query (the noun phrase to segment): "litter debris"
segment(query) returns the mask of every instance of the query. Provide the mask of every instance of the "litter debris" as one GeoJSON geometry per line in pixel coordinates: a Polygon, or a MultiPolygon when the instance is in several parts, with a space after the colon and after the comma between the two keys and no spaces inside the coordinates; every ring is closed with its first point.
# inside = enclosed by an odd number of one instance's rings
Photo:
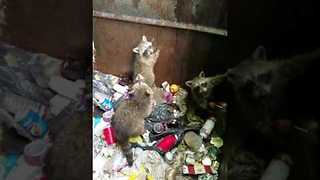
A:
{"type": "Polygon", "coordinates": [[[84,80],[71,81],[64,78],[60,76],[54,76],[50,78],[49,85],[50,88],[59,94],[60,94],[66,97],[70,98],[74,100],[78,100],[81,95],[83,95],[83,89],[85,88],[85,84],[84,80]]]}
{"type": "Polygon", "coordinates": [[[205,139],[210,135],[215,125],[215,123],[216,119],[213,117],[212,117],[208,119],[207,120],[203,126],[200,130],[200,134],[202,138],[203,137],[205,139]]]}
{"type": "MultiPolygon", "coordinates": [[[[119,144],[111,139],[106,140],[106,137],[112,137],[111,131],[115,115],[114,113],[122,102],[132,100],[134,93],[131,89],[132,84],[126,84],[121,81],[122,78],[109,74],[105,74],[95,70],[93,81],[93,99],[95,112],[103,111],[103,114],[95,113],[93,120],[94,135],[93,136],[94,159],[93,164],[97,163],[94,167],[94,179],[128,179],[132,180],[149,179],[163,179],[170,180],[195,179],[193,178],[216,180],[218,176],[219,162],[221,159],[223,141],[218,132],[220,127],[215,125],[220,123],[221,116],[217,113],[209,113],[209,108],[204,110],[204,113],[198,113],[188,99],[195,96],[189,96],[188,91],[178,84],[171,84],[166,81],[161,84],[161,87],[157,87],[154,83],[155,77],[153,71],[154,64],[158,57],[160,51],[155,48],[149,40],[144,36],[141,42],[133,51],[136,56],[135,68],[134,83],[145,82],[152,89],[155,102],[152,107],[151,113],[144,119],[144,132],[127,137],[132,153],[132,166],[127,162],[126,157],[129,152],[126,150],[122,151],[119,144]],[[140,66],[143,61],[147,62],[148,65],[140,66]],[[138,73],[143,69],[144,73],[138,73]],[[209,116],[202,114],[211,114],[209,116]],[[109,123],[105,122],[111,122],[111,128],[109,123]]],[[[119,129],[114,129],[116,135],[119,130],[121,136],[132,129],[119,129]]],[[[125,126],[125,128],[141,128],[136,126],[125,126]]],[[[127,116],[134,112],[126,112],[127,116]]],[[[204,78],[207,80],[213,78],[204,78]]],[[[210,86],[210,90],[214,87],[210,86]]]]}
{"type": "Polygon", "coordinates": [[[63,61],[44,54],[35,53],[31,53],[7,44],[0,43],[1,58],[0,67],[0,94],[2,98],[0,101],[0,137],[1,143],[10,146],[9,148],[0,148],[0,180],[11,180],[15,179],[28,180],[32,179],[37,180],[43,180],[48,178],[42,169],[45,165],[44,158],[46,157],[48,150],[54,146],[54,140],[52,143],[49,134],[52,133],[58,133],[54,130],[60,130],[51,127],[53,131],[49,131],[51,125],[59,125],[60,119],[65,120],[78,111],[84,110],[88,105],[84,103],[88,99],[84,94],[85,83],[83,79],[77,79],[74,81],[67,80],[67,78],[61,75],[63,61]],[[11,135],[10,129],[16,129],[12,133],[16,133],[21,136],[11,135]],[[2,131],[2,127],[6,127],[10,132],[2,131]],[[15,143],[19,143],[19,146],[14,146],[15,143]]]}
{"type": "Polygon", "coordinates": [[[58,95],[54,96],[52,99],[51,98],[49,103],[50,108],[50,112],[56,116],[62,112],[69,104],[70,106],[71,100],[60,95],[58,95]]]}
{"type": "Polygon", "coordinates": [[[213,137],[210,141],[210,143],[214,145],[215,147],[219,148],[223,146],[223,140],[219,137],[213,137]]]}
{"type": "Polygon", "coordinates": [[[188,145],[191,150],[195,152],[199,150],[203,142],[200,136],[199,136],[195,133],[191,131],[190,131],[185,134],[184,139],[185,143],[188,145]]]}
{"type": "Polygon", "coordinates": [[[204,174],[208,173],[211,174],[215,174],[217,173],[216,170],[212,169],[214,168],[210,166],[207,166],[199,164],[194,164],[196,165],[184,165],[183,168],[183,174],[194,175],[204,174]]]}
{"type": "MultiPolygon", "coordinates": [[[[219,162],[221,151],[220,149],[223,144],[222,138],[217,135],[215,125],[220,117],[211,116],[198,121],[200,126],[196,127],[192,127],[185,123],[185,119],[188,113],[188,105],[186,100],[188,93],[178,85],[165,82],[162,85],[162,91],[171,95],[164,95],[163,99],[172,96],[172,101],[168,100],[154,106],[150,115],[145,120],[145,133],[138,136],[130,137],[129,142],[133,151],[133,165],[129,166],[124,155],[116,141],[113,139],[112,123],[114,112],[117,108],[116,104],[131,97],[128,86],[120,85],[119,78],[113,75],[105,74],[95,71],[99,76],[94,79],[97,86],[93,86],[93,91],[94,111],[103,111],[103,113],[96,114],[93,120],[94,135],[93,139],[94,157],[94,175],[94,179],[166,179],[168,180],[198,176],[198,179],[217,179],[219,166],[219,162]],[[119,96],[116,101],[114,98],[116,94],[119,96]],[[103,153],[107,150],[110,153],[103,153]]],[[[194,116],[199,116],[194,113],[194,116]]]]}

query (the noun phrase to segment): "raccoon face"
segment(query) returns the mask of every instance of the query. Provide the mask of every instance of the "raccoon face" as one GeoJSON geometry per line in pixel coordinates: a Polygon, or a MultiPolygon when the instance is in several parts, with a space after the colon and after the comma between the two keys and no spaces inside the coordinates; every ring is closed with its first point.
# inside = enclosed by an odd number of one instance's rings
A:
{"type": "Polygon", "coordinates": [[[192,91],[204,97],[206,97],[210,96],[213,86],[213,84],[211,82],[211,78],[206,78],[204,73],[202,70],[199,75],[193,79],[189,81],[186,82],[186,85],[191,88],[192,91]]]}
{"type": "Polygon", "coordinates": [[[133,49],[133,51],[136,55],[137,56],[139,61],[144,63],[145,64],[150,65],[154,65],[156,62],[159,56],[160,50],[155,47],[154,47],[152,42],[147,40],[148,39],[144,36],[143,36],[141,41],[138,45],[138,46],[133,49]]]}
{"type": "Polygon", "coordinates": [[[227,70],[227,76],[228,80],[233,86],[235,90],[251,96],[251,98],[259,98],[269,96],[271,92],[272,83],[274,79],[277,66],[273,63],[266,60],[265,51],[262,47],[258,47],[252,56],[234,68],[227,70]]]}

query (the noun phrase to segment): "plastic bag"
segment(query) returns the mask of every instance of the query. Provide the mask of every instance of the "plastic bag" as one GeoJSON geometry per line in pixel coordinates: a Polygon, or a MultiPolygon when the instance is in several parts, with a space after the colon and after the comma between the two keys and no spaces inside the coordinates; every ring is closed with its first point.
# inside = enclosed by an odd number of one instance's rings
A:
{"type": "Polygon", "coordinates": [[[20,69],[10,67],[0,66],[0,86],[2,86],[2,89],[31,99],[40,102],[44,104],[47,104],[49,99],[54,95],[51,91],[42,88],[37,85],[37,84],[33,83],[29,73],[24,71],[18,70],[20,69]]]}

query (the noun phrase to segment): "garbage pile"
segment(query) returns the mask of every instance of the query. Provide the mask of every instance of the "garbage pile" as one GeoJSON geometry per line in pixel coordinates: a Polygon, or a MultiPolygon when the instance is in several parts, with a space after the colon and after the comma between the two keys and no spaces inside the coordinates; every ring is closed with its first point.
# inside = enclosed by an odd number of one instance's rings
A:
{"type": "Polygon", "coordinates": [[[205,119],[195,113],[195,104],[188,101],[188,91],[179,85],[163,82],[160,88],[156,87],[157,91],[163,92],[163,101],[158,101],[154,104],[152,112],[145,120],[145,133],[138,136],[130,137],[129,141],[133,152],[133,165],[129,166],[125,156],[116,140],[116,134],[115,130],[112,126],[113,117],[117,108],[121,102],[130,99],[131,84],[119,77],[94,70],[93,77],[93,109],[94,113],[93,120],[93,179],[98,180],[141,180],[145,179],[150,180],[154,180],[167,179],[165,180],[184,179],[215,180],[219,178],[219,169],[222,152],[223,141],[222,136],[223,135],[221,125],[217,126],[225,119],[227,104],[223,102],[212,102],[209,116],[205,119]]]}
{"type": "Polygon", "coordinates": [[[49,131],[49,126],[50,122],[65,120],[75,112],[87,110],[84,102],[86,98],[84,94],[85,87],[85,83],[84,79],[72,80],[66,76],[61,76],[68,74],[68,65],[63,63],[63,61],[49,56],[45,54],[31,53],[6,44],[0,43],[0,92],[1,96],[0,105],[0,179],[6,180],[21,179],[19,180],[40,179],[45,179],[46,177],[42,170],[44,166],[44,159],[49,149],[55,143],[50,140],[49,131]],[[9,132],[15,132],[15,136],[10,135],[9,132]]]}

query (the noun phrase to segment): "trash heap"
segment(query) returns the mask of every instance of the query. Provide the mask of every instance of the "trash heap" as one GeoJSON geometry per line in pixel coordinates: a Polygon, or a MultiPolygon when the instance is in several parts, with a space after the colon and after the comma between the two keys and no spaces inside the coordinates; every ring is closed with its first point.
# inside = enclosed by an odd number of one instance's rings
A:
{"type": "Polygon", "coordinates": [[[87,107],[84,103],[89,98],[84,96],[85,86],[85,81],[78,76],[74,76],[75,72],[71,71],[69,64],[45,54],[31,53],[6,44],[0,43],[0,92],[1,96],[0,105],[0,180],[9,180],[18,179],[22,180],[37,179],[45,179],[46,177],[42,170],[44,166],[44,159],[49,149],[55,143],[50,140],[49,132],[50,125],[60,122],[65,124],[72,114],[78,111],[85,111],[87,107]],[[68,75],[72,74],[72,79],[68,75]],[[9,134],[13,132],[15,135],[9,134]]]}
{"type": "Polygon", "coordinates": [[[209,180],[213,180],[218,179],[222,148],[223,144],[221,122],[225,120],[227,103],[221,102],[212,102],[209,115],[206,119],[196,113],[196,104],[189,100],[188,91],[182,88],[180,85],[163,82],[159,89],[164,93],[163,102],[155,104],[152,112],[149,117],[145,118],[145,133],[140,136],[130,138],[129,141],[132,146],[134,161],[133,165],[129,167],[125,157],[116,141],[114,129],[111,125],[112,118],[119,103],[129,97],[128,93],[130,84],[125,80],[111,74],[105,74],[95,70],[93,74],[93,109],[94,113],[93,120],[93,178],[96,180],[141,180],[145,179],[150,180],[159,180],[163,179],[170,180],[188,179],[209,180]]]}

